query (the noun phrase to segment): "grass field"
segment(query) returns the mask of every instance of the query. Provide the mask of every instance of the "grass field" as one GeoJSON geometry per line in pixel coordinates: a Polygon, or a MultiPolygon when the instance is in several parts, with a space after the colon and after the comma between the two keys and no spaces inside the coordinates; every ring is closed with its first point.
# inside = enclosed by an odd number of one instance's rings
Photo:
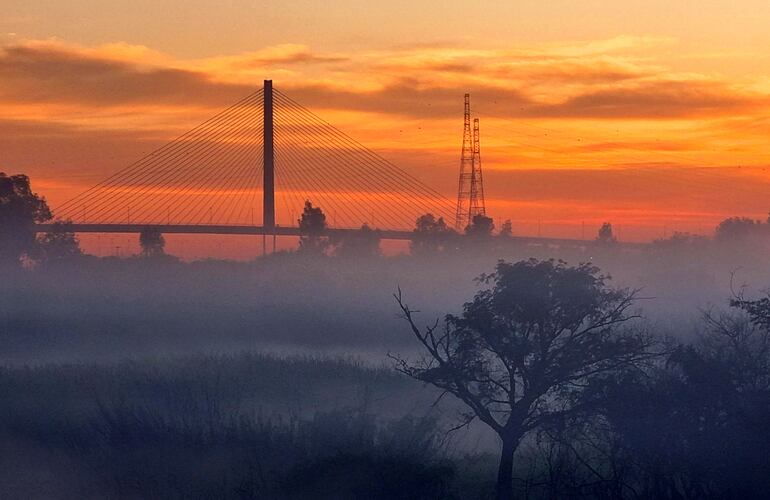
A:
{"type": "Polygon", "coordinates": [[[0,402],[2,455],[0,489],[12,497],[85,498],[470,498],[471,491],[483,498],[489,491],[494,462],[494,455],[459,453],[446,436],[430,405],[433,392],[387,368],[368,368],[352,360],[303,357],[282,358],[244,352],[236,355],[198,356],[99,365],[67,364],[0,369],[0,402]],[[475,469],[472,475],[458,471],[475,469]]]}

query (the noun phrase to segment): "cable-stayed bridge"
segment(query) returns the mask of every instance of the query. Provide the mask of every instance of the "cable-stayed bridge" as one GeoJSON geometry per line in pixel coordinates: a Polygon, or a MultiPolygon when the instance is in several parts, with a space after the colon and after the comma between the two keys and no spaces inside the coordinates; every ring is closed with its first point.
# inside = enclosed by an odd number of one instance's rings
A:
{"type": "Polygon", "coordinates": [[[297,221],[307,200],[324,210],[331,230],[359,229],[364,223],[383,232],[383,237],[404,238],[418,216],[429,212],[453,224],[455,204],[404,170],[399,168],[337,129],[272,86],[272,81],[265,81],[265,86],[191,130],[56,208],[56,218],[71,221],[76,232],[136,232],[147,226],[159,227],[163,232],[284,235],[297,234],[297,221]]]}
{"type": "MultiPolygon", "coordinates": [[[[160,148],[154,151],[56,208],[56,219],[71,221],[71,231],[82,233],[137,233],[151,226],[164,233],[207,234],[249,234],[269,236],[299,236],[298,220],[307,200],[322,208],[327,217],[329,235],[358,230],[365,224],[378,230],[382,239],[411,239],[416,218],[427,213],[443,218],[449,227],[456,226],[457,204],[339,130],[274,87],[269,79],[263,87],[160,148]]],[[[520,237],[515,239],[544,243],[565,244],[585,243],[577,240],[533,238],[520,237]]],[[[38,231],[50,230],[51,224],[39,224],[38,231]]]]}

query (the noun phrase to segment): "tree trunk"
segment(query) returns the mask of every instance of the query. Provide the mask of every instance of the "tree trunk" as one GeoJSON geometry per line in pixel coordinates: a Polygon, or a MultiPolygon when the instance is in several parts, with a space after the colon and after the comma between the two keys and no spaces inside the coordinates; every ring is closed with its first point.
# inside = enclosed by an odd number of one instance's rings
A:
{"type": "Polygon", "coordinates": [[[513,495],[512,478],[514,453],[519,444],[520,436],[514,435],[502,436],[502,446],[501,457],[498,472],[496,491],[497,491],[496,500],[513,500],[513,495]]]}

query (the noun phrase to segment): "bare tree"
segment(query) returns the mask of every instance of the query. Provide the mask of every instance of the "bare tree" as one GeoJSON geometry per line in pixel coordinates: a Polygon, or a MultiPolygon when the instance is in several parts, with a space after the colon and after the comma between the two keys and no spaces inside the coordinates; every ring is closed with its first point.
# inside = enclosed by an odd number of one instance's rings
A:
{"type": "Polygon", "coordinates": [[[514,454],[523,437],[529,432],[590,410],[580,394],[592,378],[645,361],[651,357],[652,339],[640,330],[621,326],[637,316],[628,313],[635,299],[635,291],[610,288],[598,268],[588,264],[570,267],[561,261],[531,259],[515,263],[499,262],[493,274],[481,276],[480,283],[492,285],[478,292],[472,302],[466,303],[461,316],[447,315],[441,326],[438,320],[423,330],[416,325],[415,311],[404,302],[400,289],[395,297],[412,332],[427,353],[417,361],[396,358],[398,370],[409,376],[433,385],[459,398],[471,410],[463,416],[462,426],[477,418],[496,432],[502,444],[497,483],[498,499],[512,498],[512,471],[514,454]]]}

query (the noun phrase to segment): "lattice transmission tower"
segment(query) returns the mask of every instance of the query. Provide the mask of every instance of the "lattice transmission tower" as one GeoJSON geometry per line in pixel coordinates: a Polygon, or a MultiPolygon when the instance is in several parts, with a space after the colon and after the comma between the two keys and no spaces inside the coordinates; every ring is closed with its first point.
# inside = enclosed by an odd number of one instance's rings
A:
{"type": "Polygon", "coordinates": [[[480,153],[479,122],[478,118],[473,120],[473,130],[471,130],[470,95],[465,93],[464,102],[464,127],[458,193],[455,218],[457,231],[462,231],[470,224],[476,215],[486,215],[480,153]]]}

